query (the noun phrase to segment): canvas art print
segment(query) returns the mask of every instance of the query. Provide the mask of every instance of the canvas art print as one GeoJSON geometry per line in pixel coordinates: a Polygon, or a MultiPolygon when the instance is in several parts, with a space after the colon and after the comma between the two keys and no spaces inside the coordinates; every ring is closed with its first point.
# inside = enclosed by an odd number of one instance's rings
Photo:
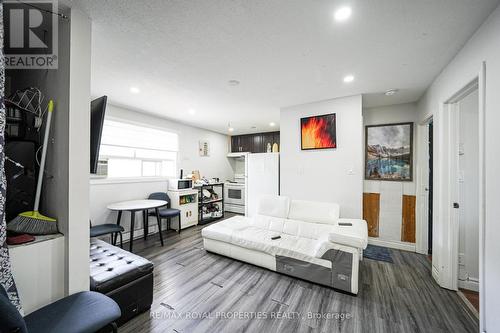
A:
{"type": "Polygon", "coordinates": [[[301,128],[301,149],[304,150],[337,148],[336,137],[336,113],[331,114],[301,118],[300,122],[301,128]]]}
{"type": "Polygon", "coordinates": [[[413,123],[401,123],[399,124],[390,124],[384,125],[366,126],[366,136],[365,179],[370,180],[405,181],[412,181],[412,151],[413,123]]]}

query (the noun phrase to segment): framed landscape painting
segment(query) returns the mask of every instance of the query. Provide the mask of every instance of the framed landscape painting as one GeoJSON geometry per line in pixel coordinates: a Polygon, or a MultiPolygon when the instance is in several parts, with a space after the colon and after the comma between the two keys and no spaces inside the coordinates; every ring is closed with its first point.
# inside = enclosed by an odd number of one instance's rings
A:
{"type": "Polygon", "coordinates": [[[365,180],[371,180],[402,181],[412,181],[413,171],[413,123],[400,123],[396,124],[392,124],[365,126],[365,180]]]}
{"type": "Polygon", "coordinates": [[[337,148],[336,137],[336,113],[330,114],[300,118],[301,136],[301,150],[326,149],[337,148]]]}

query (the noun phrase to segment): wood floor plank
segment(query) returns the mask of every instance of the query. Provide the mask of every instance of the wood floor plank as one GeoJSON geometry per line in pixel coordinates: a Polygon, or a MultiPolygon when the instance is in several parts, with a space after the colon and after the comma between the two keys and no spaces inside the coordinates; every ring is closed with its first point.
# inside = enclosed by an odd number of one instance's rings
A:
{"type": "Polygon", "coordinates": [[[475,332],[479,330],[477,320],[455,292],[440,288],[431,276],[431,264],[425,256],[408,252],[390,249],[394,263],[390,263],[365,259],[360,264],[359,294],[355,297],[332,289],[283,275],[255,266],[205,251],[200,232],[203,227],[197,226],[178,233],[170,231],[164,234],[165,246],[161,247],[157,236],[150,236],[147,241],[137,240],[134,245],[135,253],[154,261],[154,299],[150,312],[142,314],[122,326],[119,331],[125,333],[148,332],[353,332],[475,332]],[[222,317],[235,312],[245,314],[250,318],[227,319],[222,317]],[[266,317],[254,318],[258,313],[264,313],[266,317]]]}

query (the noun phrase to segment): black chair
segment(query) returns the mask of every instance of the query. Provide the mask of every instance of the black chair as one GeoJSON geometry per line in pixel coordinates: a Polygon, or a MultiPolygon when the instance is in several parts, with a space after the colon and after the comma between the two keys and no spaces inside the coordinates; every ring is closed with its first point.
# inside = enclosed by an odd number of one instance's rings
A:
{"type": "MultiPolygon", "coordinates": [[[[162,219],[166,218],[167,220],[167,230],[171,229],[170,228],[172,218],[178,217],[179,221],[179,227],[177,230],[178,233],[180,233],[181,216],[181,212],[179,209],[171,208],[171,202],[169,197],[167,193],[163,192],[156,192],[149,195],[148,199],[159,200],[163,200],[168,202],[167,206],[162,208],[159,208],[158,211],[160,219],[162,219]]],[[[151,212],[149,215],[153,215],[151,212]]]]}
{"type": "Polygon", "coordinates": [[[92,333],[104,329],[112,329],[113,332],[117,332],[117,326],[115,321],[119,319],[121,315],[120,309],[116,302],[107,296],[100,293],[88,291],[76,293],[41,308],[29,314],[23,318],[15,306],[11,303],[3,286],[0,286],[0,332],[39,333],[92,333]]]}
{"type": "Polygon", "coordinates": [[[117,239],[116,235],[120,235],[120,247],[123,248],[123,239],[122,232],[124,232],[124,228],[122,226],[115,224],[112,223],[93,226],[91,222],[90,223],[90,238],[97,237],[109,234],[111,235],[111,242],[109,242],[113,245],[116,245],[116,241],[117,239]]]}

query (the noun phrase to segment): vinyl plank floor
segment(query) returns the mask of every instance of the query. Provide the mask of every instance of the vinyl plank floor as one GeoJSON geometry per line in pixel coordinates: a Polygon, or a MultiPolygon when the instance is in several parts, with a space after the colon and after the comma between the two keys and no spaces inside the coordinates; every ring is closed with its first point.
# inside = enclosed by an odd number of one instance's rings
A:
{"type": "Polygon", "coordinates": [[[431,264],[424,255],[390,249],[394,264],[366,259],[360,263],[359,296],[353,296],[325,287],[283,275],[255,266],[204,251],[200,232],[203,226],[195,226],[178,233],[171,231],[164,233],[165,247],[160,246],[158,237],[154,235],[145,240],[134,240],[135,253],[154,261],[154,298],[151,310],[138,316],[121,327],[119,331],[125,333],[150,332],[285,332],[383,332],[479,332],[478,321],[455,292],[440,288],[431,276],[431,264]]]}

